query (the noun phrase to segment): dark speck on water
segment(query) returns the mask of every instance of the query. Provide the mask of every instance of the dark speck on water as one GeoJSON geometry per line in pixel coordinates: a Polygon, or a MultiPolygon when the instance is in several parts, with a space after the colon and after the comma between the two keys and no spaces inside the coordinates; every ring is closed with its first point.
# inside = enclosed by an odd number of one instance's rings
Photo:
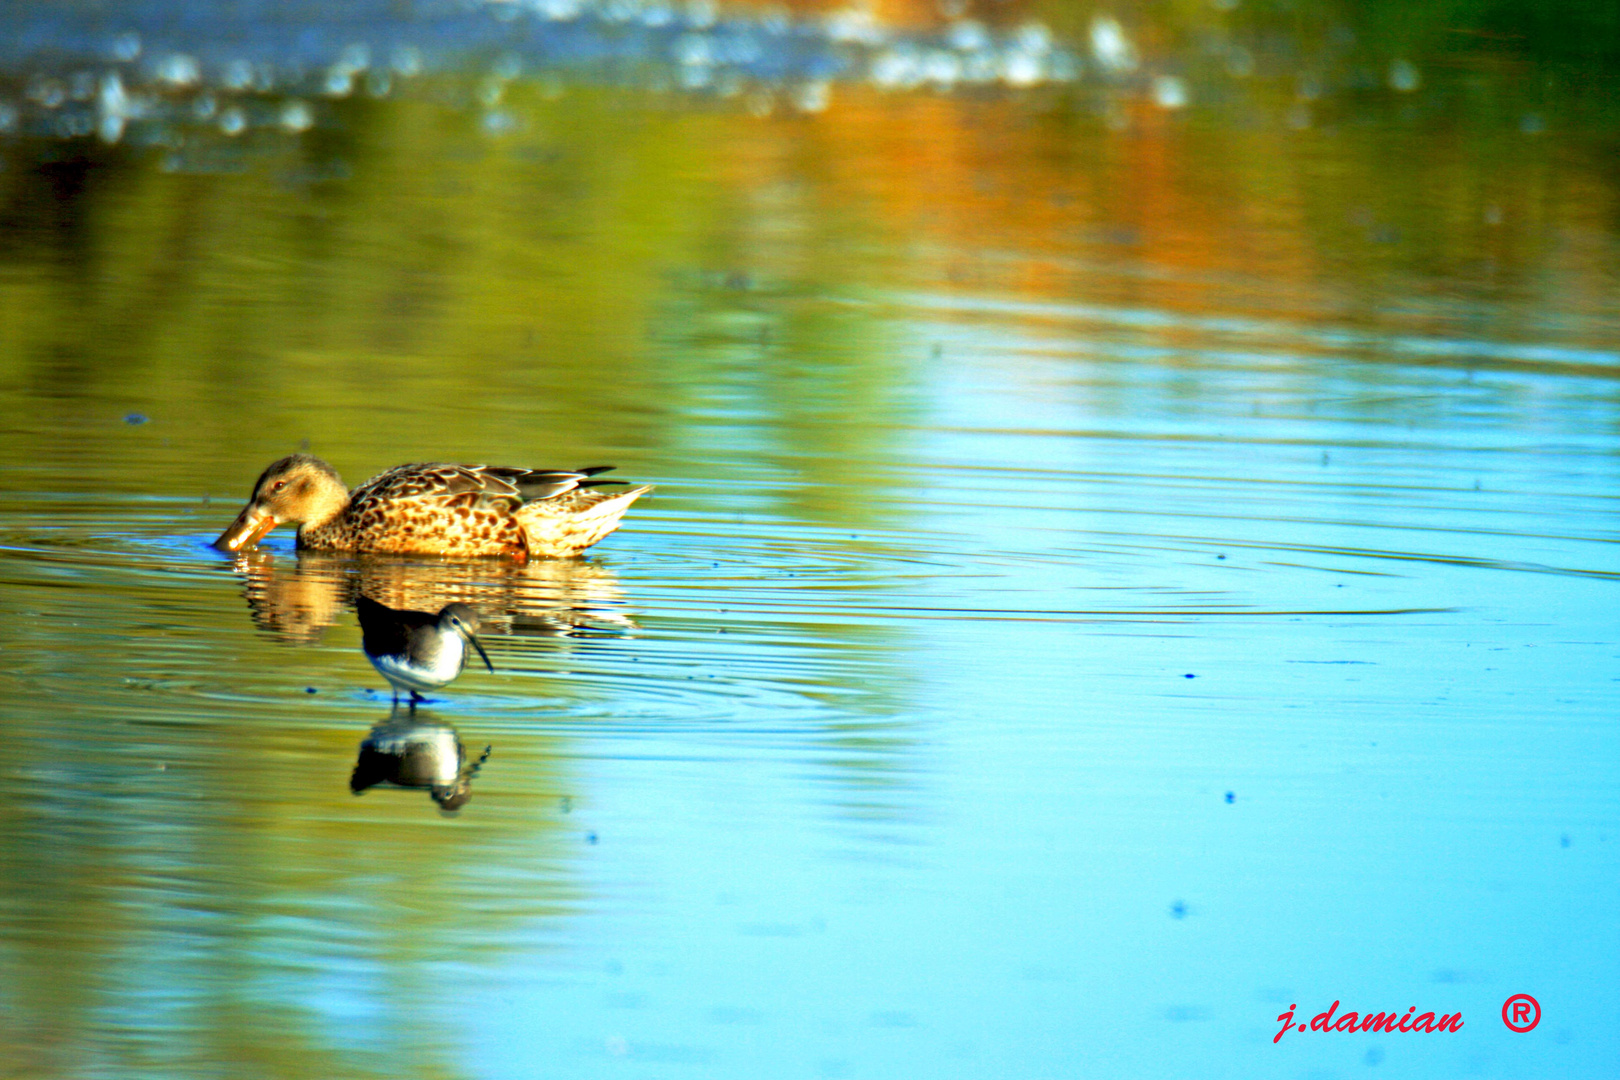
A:
{"type": "Polygon", "coordinates": [[[137,426],[147,423],[149,419],[146,415],[138,412],[133,412],[126,415],[123,419],[126,424],[133,426],[137,426]]]}
{"type": "Polygon", "coordinates": [[[1232,791],[1226,791],[1224,797],[1225,803],[1231,804],[1235,802],[1235,793],[1232,791]]]}
{"type": "Polygon", "coordinates": [[[1179,920],[1185,918],[1187,912],[1187,908],[1183,900],[1177,900],[1171,905],[1170,912],[1172,917],[1179,920]]]}

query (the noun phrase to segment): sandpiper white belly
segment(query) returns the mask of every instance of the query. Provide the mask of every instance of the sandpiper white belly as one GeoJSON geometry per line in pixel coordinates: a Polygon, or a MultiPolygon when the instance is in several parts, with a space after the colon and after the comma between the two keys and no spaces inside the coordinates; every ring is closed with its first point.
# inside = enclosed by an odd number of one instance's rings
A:
{"type": "Polygon", "coordinates": [[[465,663],[466,649],[460,635],[449,634],[442,636],[435,656],[426,664],[408,654],[391,654],[373,655],[368,657],[378,672],[399,689],[421,692],[445,686],[459,675],[465,663]]]}

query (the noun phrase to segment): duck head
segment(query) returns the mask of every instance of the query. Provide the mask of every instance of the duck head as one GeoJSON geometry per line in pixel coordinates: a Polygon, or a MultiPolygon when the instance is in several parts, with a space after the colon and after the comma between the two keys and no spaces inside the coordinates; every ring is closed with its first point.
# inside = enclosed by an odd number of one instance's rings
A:
{"type": "Polygon", "coordinates": [[[324,461],[307,454],[295,454],[279,460],[270,465],[258,479],[247,504],[235,520],[213,544],[218,550],[234,552],[250,548],[278,525],[286,523],[318,526],[341,514],[349,501],[348,491],[338,474],[324,461]]]}

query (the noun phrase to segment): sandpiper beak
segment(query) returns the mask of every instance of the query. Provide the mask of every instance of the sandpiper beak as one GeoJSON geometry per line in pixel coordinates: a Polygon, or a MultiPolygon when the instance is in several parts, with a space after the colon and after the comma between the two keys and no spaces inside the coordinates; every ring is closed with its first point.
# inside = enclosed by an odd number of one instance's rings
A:
{"type": "Polygon", "coordinates": [[[477,639],[472,633],[469,632],[464,635],[468,641],[478,653],[485,664],[489,672],[493,674],[494,670],[484,649],[477,639]]]}
{"type": "Polygon", "coordinates": [[[252,547],[275,527],[277,522],[273,514],[251,502],[213,544],[215,548],[224,551],[235,552],[252,547]]]}

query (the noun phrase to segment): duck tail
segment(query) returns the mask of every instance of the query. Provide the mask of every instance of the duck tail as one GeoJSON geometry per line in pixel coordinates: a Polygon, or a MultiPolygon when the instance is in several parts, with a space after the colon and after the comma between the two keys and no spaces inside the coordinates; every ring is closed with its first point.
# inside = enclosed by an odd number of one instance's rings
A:
{"type": "Polygon", "coordinates": [[[548,499],[525,503],[513,512],[524,529],[530,555],[549,557],[566,557],[579,554],[616,529],[625,513],[636,499],[652,490],[652,485],[643,485],[624,492],[605,492],[582,486],[548,499]]]}

